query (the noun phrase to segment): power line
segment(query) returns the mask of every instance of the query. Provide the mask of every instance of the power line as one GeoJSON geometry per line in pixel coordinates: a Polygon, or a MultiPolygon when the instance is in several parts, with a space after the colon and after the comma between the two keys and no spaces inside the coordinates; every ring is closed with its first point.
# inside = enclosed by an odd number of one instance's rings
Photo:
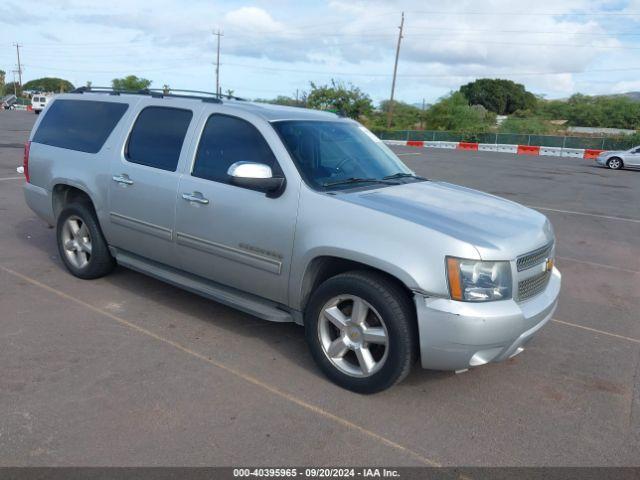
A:
{"type": "Polygon", "coordinates": [[[465,16],[469,15],[490,16],[600,16],[640,16],[640,12],[597,12],[593,11],[589,12],[574,12],[570,11],[560,12],[561,11],[553,12],[499,12],[493,11],[489,12],[485,11],[462,11],[456,12],[448,11],[412,11],[407,13],[415,14],[438,15],[460,15],[465,16]]]}
{"type": "MultiPolygon", "coordinates": [[[[472,77],[528,76],[549,76],[567,74],[581,74],[603,72],[630,72],[639,71],[640,67],[633,67],[629,68],[613,68],[574,70],[551,71],[516,71],[472,72],[429,74],[398,73],[396,77],[407,78],[431,78],[472,77]]],[[[335,76],[374,77],[392,77],[392,74],[368,72],[350,72],[331,70],[309,70],[275,67],[261,66],[253,64],[235,63],[225,62],[225,65],[244,68],[267,71],[335,76]]],[[[34,69],[50,70],[54,72],[89,73],[116,74],[118,70],[124,70],[124,68],[115,68],[107,70],[67,69],[44,65],[29,65],[34,69]]],[[[136,71],[141,72],[166,71],[175,70],[176,65],[166,67],[160,67],[141,69],[137,68],[136,71]]],[[[189,62],[200,61],[201,57],[182,60],[189,62]]]]}

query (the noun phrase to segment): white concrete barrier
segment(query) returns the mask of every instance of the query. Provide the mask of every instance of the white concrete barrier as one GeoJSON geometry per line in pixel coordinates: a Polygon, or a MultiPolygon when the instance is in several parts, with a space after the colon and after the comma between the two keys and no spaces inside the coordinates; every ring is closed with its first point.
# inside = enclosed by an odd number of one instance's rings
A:
{"type": "Polygon", "coordinates": [[[454,142],[440,141],[439,143],[441,148],[456,149],[458,146],[459,142],[454,142]]]}
{"type": "Polygon", "coordinates": [[[517,153],[518,149],[518,145],[504,144],[497,144],[497,150],[498,152],[511,153],[517,153]]]}
{"type": "Polygon", "coordinates": [[[384,143],[388,145],[406,145],[406,141],[404,140],[383,140],[383,144],[384,143]]]}
{"type": "Polygon", "coordinates": [[[487,144],[482,143],[478,144],[478,150],[481,151],[498,151],[498,145],[496,144],[487,144]]]}
{"type": "Polygon", "coordinates": [[[579,149],[563,148],[561,154],[562,157],[572,157],[583,158],[584,154],[584,149],[579,149]]]}
{"type": "Polygon", "coordinates": [[[541,146],[540,149],[540,155],[553,156],[561,156],[562,151],[562,147],[553,147],[541,146]]]}

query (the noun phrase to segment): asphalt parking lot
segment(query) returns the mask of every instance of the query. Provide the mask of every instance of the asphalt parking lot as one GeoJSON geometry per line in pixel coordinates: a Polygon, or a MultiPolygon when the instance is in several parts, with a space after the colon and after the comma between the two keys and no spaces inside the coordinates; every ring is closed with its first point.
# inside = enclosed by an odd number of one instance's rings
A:
{"type": "Polygon", "coordinates": [[[359,396],[334,386],[319,373],[308,353],[300,326],[265,322],[123,268],[100,280],[82,281],[66,273],[57,255],[54,234],[25,205],[15,167],[22,163],[22,146],[36,117],[28,112],[0,112],[0,466],[47,465],[153,466],[248,465],[581,465],[640,466],[640,171],[609,171],[581,159],[394,147],[403,160],[419,174],[487,191],[539,209],[552,220],[558,240],[558,264],[563,276],[563,289],[557,314],[520,355],[504,363],[481,367],[460,375],[415,369],[404,383],[375,396],[359,396]]]}

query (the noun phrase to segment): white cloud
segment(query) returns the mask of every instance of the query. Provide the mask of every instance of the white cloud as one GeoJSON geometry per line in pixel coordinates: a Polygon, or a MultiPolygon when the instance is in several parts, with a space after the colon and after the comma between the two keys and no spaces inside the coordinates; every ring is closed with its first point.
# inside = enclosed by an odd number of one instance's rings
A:
{"type": "Polygon", "coordinates": [[[14,61],[10,43],[17,39],[25,44],[24,59],[27,77],[45,74],[74,77],[78,83],[91,79],[102,84],[119,74],[136,73],[152,78],[155,84],[210,89],[215,53],[214,29],[222,28],[222,82],[242,94],[245,87],[252,96],[271,96],[307,86],[310,79],[323,83],[334,77],[360,85],[378,100],[387,97],[401,11],[406,12],[397,91],[399,98],[413,101],[433,99],[479,76],[510,78],[549,96],[567,96],[579,86],[595,93],[599,90],[611,91],[633,84],[634,71],[614,73],[616,68],[633,66],[637,51],[628,48],[640,48],[637,38],[623,33],[637,31],[639,17],[606,15],[610,13],[638,13],[640,0],[632,0],[622,7],[614,0],[539,0],[534,4],[524,0],[466,0],[444,3],[419,1],[334,0],[323,5],[317,3],[255,0],[255,3],[157,0],[152,4],[134,0],[113,0],[108,11],[79,0],[63,0],[64,9],[47,2],[31,2],[30,29],[3,24],[6,45],[0,52],[0,68],[9,71],[14,61]],[[262,88],[274,95],[259,93],[262,88]]]}

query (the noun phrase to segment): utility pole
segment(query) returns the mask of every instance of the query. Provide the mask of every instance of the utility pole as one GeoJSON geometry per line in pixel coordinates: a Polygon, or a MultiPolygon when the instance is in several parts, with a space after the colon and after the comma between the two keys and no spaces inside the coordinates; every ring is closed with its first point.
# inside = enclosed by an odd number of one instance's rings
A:
{"type": "Polygon", "coordinates": [[[16,47],[17,55],[17,63],[19,79],[19,84],[21,88],[22,86],[22,80],[21,75],[22,71],[20,57],[20,53],[19,48],[22,46],[16,42],[14,45],[16,47]]]}
{"type": "Polygon", "coordinates": [[[398,62],[401,42],[401,40],[403,37],[404,13],[402,11],[401,19],[401,23],[399,27],[399,34],[397,44],[393,75],[391,93],[389,107],[387,115],[387,128],[391,127],[393,112],[394,93],[395,89],[396,78],[398,62]]]}
{"type": "Polygon", "coordinates": [[[217,36],[217,47],[216,70],[216,95],[219,96],[221,95],[220,85],[219,80],[220,58],[220,37],[223,36],[219,29],[217,31],[212,34],[216,36],[217,36]]]}
{"type": "Polygon", "coordinates": [[[15,74],[19,71],[15,70],[12,70],[13,76],[13,80],[14,94],[17,98],[18,95],[16,83],[16,76],[15,74]]]}

